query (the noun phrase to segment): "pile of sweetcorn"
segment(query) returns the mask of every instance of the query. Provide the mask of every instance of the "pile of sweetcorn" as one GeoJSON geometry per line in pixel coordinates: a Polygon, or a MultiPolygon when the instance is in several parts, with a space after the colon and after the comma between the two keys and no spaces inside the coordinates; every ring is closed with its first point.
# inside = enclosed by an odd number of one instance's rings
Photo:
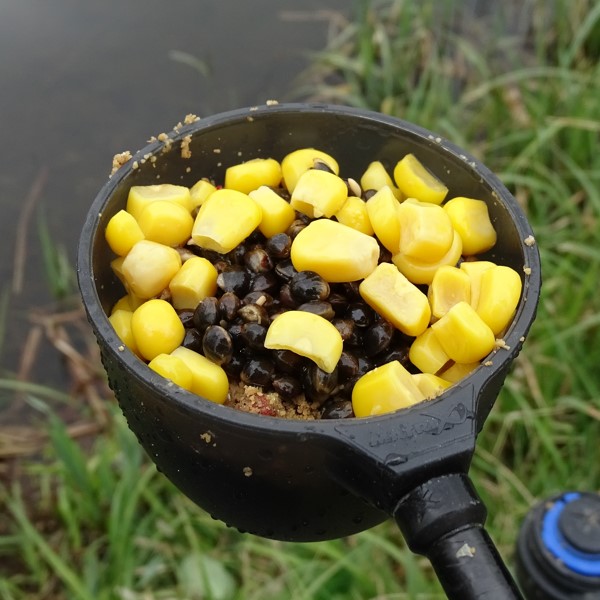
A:
{"type": "MultiPolygon", "coordinates": [[[[390,175],[382,163],[374,160],[357,180],[341,177],[335,158],[315,148],[303,148],[286,155],[281,162],[271,158],[259,158],[228,167],[222,187],[204,178],[190,188],[169,184],[131,187],[126,208],[113,215],[106,229],[106,241],[117,256],[110,264],[127,291],[112,309],[110,320],[124,345],[158,373],[191,392],[218,403],[226,402],[230,380],[221,365],[182,345],[185,332],[179,311],[195,309],[204,298],[218,294],[217,270],[212,262],[193,252],[199,248],[226,256],[258,229],[266,238],[287,231],[299,213],[312,220],[292,239],[291,260],[296,271],[313,271],[329,283],[358,282],[361,298],[384,319],[413,340],[408,353],[415,372],[410,372],[398,360],[379,366],[360,377],[352,390],[352,407],[354,416],[380,415],[436,396],[474,370],[493,350],[512,319],[521,294],[521,278],[515,270],[477,257],[494,247],[497,236],[484,201],[475,198],[449,197],[449,189],[411,153],[399,159],[390,175]]],[[[340,332],[325,318],[298,310],[287,310],[272,319],[264,344],[266,349],[286,349],[309,359],[329,374],[336,368],[344,347],[340,332]]]]}

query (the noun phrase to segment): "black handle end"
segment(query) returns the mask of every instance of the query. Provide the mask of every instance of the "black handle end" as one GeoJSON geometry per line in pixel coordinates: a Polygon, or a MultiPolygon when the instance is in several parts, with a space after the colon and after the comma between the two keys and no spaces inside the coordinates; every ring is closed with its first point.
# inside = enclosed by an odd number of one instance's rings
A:
{"type": "Polygon", "coordinates": [[[428,557],[447,595],[450,600],[522,600],[522,596],[489,536],[483,527],[487,512],[468,477],[463,474],[452,474],[433,479],[423,484],[404,497],[397,506],[394,516],[411,550],[428,557]]]}

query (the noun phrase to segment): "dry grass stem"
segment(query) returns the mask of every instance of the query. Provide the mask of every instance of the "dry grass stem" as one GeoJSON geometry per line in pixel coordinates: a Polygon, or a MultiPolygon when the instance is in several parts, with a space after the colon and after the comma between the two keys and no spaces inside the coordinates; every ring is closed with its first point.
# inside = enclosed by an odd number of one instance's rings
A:
{"type": "Polygon", "coordinates": [[[43,334],[43,328],[38,325],[31,327],[28,332],[20,362],[17,377],[18,381],[28,381],[31,377],[31,372],[36,360],[43,334]]]}
{"type": "Polygon", "coordinates": [[[547,406],[547,403],[542,392],[535,369],[530,359],[524,354],[518,356],[518,364],[522,371],[529,391],[537,407],[542,408],[547,406]]]}
{"type": "MultiPolygon", "coordinates": [[[[29,329],[26,339],[23,352],[20,359],[17,375],[17,380],[23,382],[30,380],[32,371],[39,353],[40,346],[43,336],[43,328],[37,325],[29,329]]],[[[24,396],[22,392],[16,392],[14,399],[8,407],[2,411],[3,420],[7,420],[17,413],[22,405],[24,396]]]]}
{"type": "Polygon", "coordinates": [[[17,295],[22,292],[27,254],[29,223],[35,206],[41,197],[45,186],[48,174],[48,169],[44,166],[39,171],[25,199],[17,226],[13,265],[13,274],[11,290],[13,294],[17,295]]]}
{"type": "MultiPolygon", "coordinates": [[[[63,356],[72,384],[73,394],[81,394],[88,402],[98,423],[103,426],[108,425],[108,416],[106,410],[106,404],[97,389],[98,382],[103,381],[97,355],[94,360],[86,357],[75,347],[65,325],[72,325],[84,319],[83,310],[69,311],[66,315],[52,314],[40,318],[40,322],[44,325],[47,337],[57,351],[63,356]]],[[[107,391],[104,385],[103,392],[107,391]]]]}
{"type": "MultiPolygon", "coordinates": [[[[48,440],[48,434],[37,427],[13,426],[4,426],[0,428],[0,461],[8,459],[30,456],[38,454],[42,451],[48,440]]],[[[71,424],[66,427],[67,434],[73,439],[79,439],[97,435],[104,430],[104,425],[94,421],[83,421],[71,424]]]]}
{"type": "MultiPolygon", "coordinates": [[[[111,393],[106,383],[104,373],[101,369],[97,346],[89,333],[82,308],[62,312],[44,313],[40,312],[32,313],[29,318],[32,325],[28,333],[24,351],[21,357],[17,379],[24,382],[35,379],[32,374],[42,354],[42,342],[44,338],[48,341],[64,360],[72,395],[83,399],[92,412],[92,420],[75,421],[67,426],[67,433],[74,438],[80,438],[100,434],[108,425],[107,399],[111,397],[111,393]],[[72,331],[84,333],[84,349],[78,349],[72,339],[72,331]]],[[[38,426],[0,425],[0,460],[36,455],[41,451],[48,440],[47,433],[38,426]]],[[[19,390],[10,406],[4,410],[2,414],[5,421],[20,410],[24,401],[25,392],[19,390]]]]}
{"type": "MultiPolygon", "coordinates": [[[[498,458],[481,446],[478,446],[477,451],[479,456],[489,464],[494,465],[497,471],[497,479],[499,480],[503,479],[507,482],[511,484],[512,488],[518,492],[526,504],[531,505],[535,501],[535,497],[530,492],[525,483],[524,483],[518,478],[514,472],[498,460],[498,458]]],[[[486,487],[493,485],[489,479],[482,482],[486,487]]]]}

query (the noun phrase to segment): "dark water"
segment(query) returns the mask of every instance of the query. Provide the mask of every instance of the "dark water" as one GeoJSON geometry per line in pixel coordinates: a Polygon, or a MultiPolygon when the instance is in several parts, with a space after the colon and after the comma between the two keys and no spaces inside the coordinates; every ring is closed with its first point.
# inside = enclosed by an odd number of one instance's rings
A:
{"type": "MultiPolygon", "coordinates": [[[[42,217],[53,240],[62,247],[70,263],[74,265],[79,231],[91,201],[109,173],[114,153],[141,148],[150,136],[169,130],[189,112],[203,117],[215,112],[264,103],[267,99],[290,100],[294,79],[308,64],[307,51],[324,49],[335,14],[350,14],[351,3],[347,1],[287,0],[141,0],[86,2],[79,0],[4,0],[0,2],[0,130],[3,148],[0,152],[0,283],[7,310],[0,354],[1,375],[17,372],[31,322],[31,310],[53,310],[53,299],[48,289],[37,225],[42,217]],[[19,292],[13,286],[16,239],[25,240],[24,284],[19,292]],[[18,236],[17,230],[31,195],[32,211],[25,236],[18,236]]],[[[67,378],[57,355],[46,341],[32,368],[30,378],[41,383],[61,384],[67,378]]]]}
{"type": "MultiPolygon", "coordinates": [[[[139,0],[86,2],[81,0],[0,0],[0,296],[0,424],[3,419],[2,377],[19,372],[24,351],[34,345],[32,313],[65,310],[65,306],[57,306],[49,290],[38,230],[41,221],[66,260],[73,275],[79,232],[89,206],[110,172],[113,155],[120,151],[140,149],[151,135],[170,130],[189,113],[204,116],[225,110],[264,103],[267,99],[299,100],[293,93],[295,79],[309,64],[308,52],[324,49],[329,36],[359,3],[343,0],[139,0]],[[17,274],[22,275],[23,285],[14,285],[17,274]]],[[[525,8],[512,0],[497,8],[483,0],[453,0],[436,6],[441,10],[440,31],[448,27],[462,28],[473,25],[472,15],[489,24],[501,17],[501,30],[521,39],[523,24],[528,22],[525,8]]],[[[39,348],[26,376],[31,381],[69,389],[69,377],[47,336],[41,335],[39,348]]],[[[76,288],[72,281],[70,302],[78,304],[76,288]]]]}

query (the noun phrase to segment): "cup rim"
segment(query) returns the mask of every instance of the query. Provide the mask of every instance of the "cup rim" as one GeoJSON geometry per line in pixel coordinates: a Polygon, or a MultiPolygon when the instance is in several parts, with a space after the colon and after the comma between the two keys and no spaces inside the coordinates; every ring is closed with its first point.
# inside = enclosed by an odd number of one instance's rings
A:
{"type": "MultiPolygon", "coordinates": [[[[507,346],[493,350],[493,364],[485,366],[481,364],[468,376],[437,397],[405,409],[381,415],[343,420],[345,427],[351,420],[352,426],[367,427],[391,421],[404,419],[406,414],[423,411],[423,407],[442,402],[470,386],[474,386],[476,393],[491,379],[510,364],[519,352],[535,317],[541,286],[541,267],[537,245],[524,242],[534,232],[514,197],[496,175],[469,152],[431,131],[413,123],[373,111],[346,106],[317,103],[282,103],[240,108],[212,115],[176,129],[170,137],[175,148],[187,136],[197,136],[208,130],[245,120],[269,118],[269,114],[316,113],[348,116],[418,136],[476,172],[490,187],[507,209],[521,237],[525,264],[531,271],[525,274],[522,296],[511,324],[503,338],[507,346]]],[[[100,344],[123,363],[124,368],[132,375],[159,392],[167,405],[172,405],[190,414],[199,414],[243,428],[271,430],[275,423],[278,430],[291,433],[301,433],[309,431],[333,432],[341,425],[339,420],[318,419],[309,421],[255,414],[217,404],[192,393],[172,384],[154,372],[122,345],[103,310],[95,280],[93,266],[93,245],[103,211],[116,189],[137,167],[141,159],[156,155],[163,151],[163,142],[155,139],[139,150],[107,180],[97,194],[86,216],[78,245],[77,274],[80,293],[88,319],[100,344]]]]}

